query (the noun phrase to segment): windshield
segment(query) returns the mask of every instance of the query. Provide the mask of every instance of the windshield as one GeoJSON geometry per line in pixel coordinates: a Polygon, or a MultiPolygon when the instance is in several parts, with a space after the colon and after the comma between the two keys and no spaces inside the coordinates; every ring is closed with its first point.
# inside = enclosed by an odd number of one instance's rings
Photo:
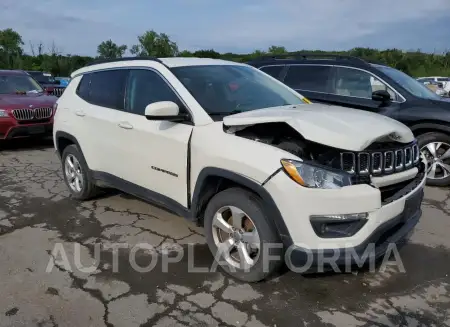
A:
{"type": "Polygon", "coordinates": [[[206,111],[209,115],[225,115],[239,112],[279,106],[304,104],[302,97],[258,70],[251,67],[235,65],[210,65],[206,66],[189,66],[172,68],[173,72],[206,111]]]}
{"type": "Polygon", "coordinates": [[[55,82],[55,78],[49,73],[33,72],[28,73],[36,80],[39,82],[37,83],[46,84],[54,84],[55,82]]]}
{"type": "Polygon", "coordinates": [[[37,93],[44,92],[42,88],[34,79],[29,76],[25,75],[0,75],[0,94],[27,93],[37,93]]]}
{"type": "Polygon", "coordinates": [[[396,69],[386,66],[376,65],[376,67],[393,80],[400,85],[405,89],[415,96],[425,99],[436,100],[440,100],[442,98],[432,91],[422,83],[418,81],[406,74],[396,69]]]}

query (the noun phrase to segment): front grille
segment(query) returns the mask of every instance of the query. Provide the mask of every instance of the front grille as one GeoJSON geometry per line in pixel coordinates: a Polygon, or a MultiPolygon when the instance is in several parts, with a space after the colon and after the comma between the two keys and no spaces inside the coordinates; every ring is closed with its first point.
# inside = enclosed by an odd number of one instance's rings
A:
{"type": "Polygon", "coordinates": [[[418,146],[415,142],[404,147],[386,151],[374,150],[368,150],[361,152],[342,152],[340,155],[341,165],[341,169],[351,174],[355,174],[361,176],[380,175],[404,171],[416,165],[420,159],[420,155],[418,146]]]}
{"type": "Polygon", "coordinates": [[[32,108],[28,109],[16,109],[12,111],[14,118],[19,121],[38,120],[47,119],[51,117],[52,113],[52,108],[32,108]]]}
{"type": "Polygon", "coordinates": [[[65,89],[66,88],[56,87],[55,87],[52,92],[52,95],[59,97],[62,95],[65,89]]]}

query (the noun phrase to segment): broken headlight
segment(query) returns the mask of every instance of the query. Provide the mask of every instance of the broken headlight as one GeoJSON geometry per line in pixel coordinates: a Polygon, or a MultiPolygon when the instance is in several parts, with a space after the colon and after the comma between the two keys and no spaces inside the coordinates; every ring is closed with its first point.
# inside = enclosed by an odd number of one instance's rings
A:
{"type": "Polygon", "coordinates": [[[332,168],[319,165],[313,163],[309,163],[286,159],[282,159],[281,162],[284,170],[289,177],[302,186],[311,188],[328,189],[335,189],[350,185],[351,185],[351,179],[350,175],[344,172],[332,169],[332,168]]]}

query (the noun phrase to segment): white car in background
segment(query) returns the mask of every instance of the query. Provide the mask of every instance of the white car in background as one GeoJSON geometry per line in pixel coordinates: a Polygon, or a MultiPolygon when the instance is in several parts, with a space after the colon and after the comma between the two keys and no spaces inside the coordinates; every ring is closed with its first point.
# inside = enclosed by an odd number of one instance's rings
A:
{"type": "Polygon", "coordinates": [[[425,85],[430,85],[430,84],[438,86],[435,92],[435,93],[441,96],[448,96],[450,92],[450,77],[445,77],[439,76],[441,77],[434,76],[436,77],[423,77],[417,78],[417,80],[425,85]]]}

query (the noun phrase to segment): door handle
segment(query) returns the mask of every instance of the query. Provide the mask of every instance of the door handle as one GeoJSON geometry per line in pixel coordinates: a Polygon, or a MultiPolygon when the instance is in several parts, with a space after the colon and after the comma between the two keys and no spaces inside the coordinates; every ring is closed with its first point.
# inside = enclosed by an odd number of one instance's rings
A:
{"type": "Polygon", "coordinates": [[[84,111],[80,110],[76,110],[75,113],[77,116],[84,117],[85,115],[84,111]]]}
{"type": "Polygon", "coordinates": [[[121,128],[126,129],[133,129],[133,127],[130,123],[126,122],[121,122],[117,125],[121,128]]]}

